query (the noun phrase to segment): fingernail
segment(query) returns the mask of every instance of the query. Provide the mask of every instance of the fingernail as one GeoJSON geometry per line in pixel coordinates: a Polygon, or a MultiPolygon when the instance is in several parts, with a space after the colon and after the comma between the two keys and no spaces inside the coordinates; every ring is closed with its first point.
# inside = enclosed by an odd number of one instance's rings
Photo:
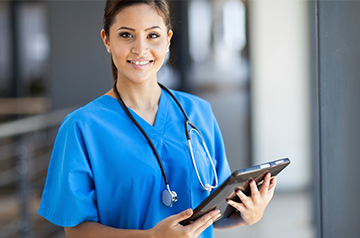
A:
{"type": "Polygon", "coordinates": [[[191,214],[192,210],[191,208],[190,208],[186,210],[186,214],[189,215],[191,214]]]}

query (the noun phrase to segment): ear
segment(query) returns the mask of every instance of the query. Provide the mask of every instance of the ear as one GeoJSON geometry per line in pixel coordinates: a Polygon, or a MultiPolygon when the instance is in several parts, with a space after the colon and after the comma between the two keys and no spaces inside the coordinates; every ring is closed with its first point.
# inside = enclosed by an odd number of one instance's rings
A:
{"type": "Polygon", "coordinates": [[[168,47],[169,47],[171,43],[171,39],[173,35],[173,31],[171,30],[169,30],[168,37],[168,47]]]}
{"type": "Polygon", "coordinates": [[[104,29],[102,29],[100,33],[101,36],[104,44],[107,50],[111,49],[110,48],[110,42],[108,37],[107,37],[104,29]]]}

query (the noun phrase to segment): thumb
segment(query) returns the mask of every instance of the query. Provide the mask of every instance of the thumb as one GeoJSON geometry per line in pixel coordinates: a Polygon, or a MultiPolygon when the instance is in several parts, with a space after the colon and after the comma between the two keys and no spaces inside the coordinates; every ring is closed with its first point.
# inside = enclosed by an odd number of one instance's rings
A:
{"type": "Polygon", "coordinates": [[[169,217],[174,224],[176,224],[188,218],[193,214],[193,210],[190,208],[186,210],[185,210],[180,213],[174,215],[170,217],[169,217]]]}

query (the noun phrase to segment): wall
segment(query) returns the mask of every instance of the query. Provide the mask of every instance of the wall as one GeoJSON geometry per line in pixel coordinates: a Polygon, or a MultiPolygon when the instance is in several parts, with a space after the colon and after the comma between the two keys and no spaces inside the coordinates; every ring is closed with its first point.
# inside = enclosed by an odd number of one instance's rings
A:
{"type": "Polygon", "coordinates": [[[251,81],[251,121],[252,125],[253,163],[256,164],[285,157],[289,157],[293,163],[279,176],[278,189],[283,190],[300,190],[308,187],[311,176],[310,162],[311,152],[310,132],[311,128],[310,119],[310,63],[308,5],[307,1],[269,0],[249,1],[249,14],[251,81]]]}
{"type": "Polygon", "coordinates": [[[112,87],[112,82],[110,64],[110,57],[103,44],[100,34],[102,27],[102,18],[105,1],[49,1],[49,14],[50,22],[49,27],[51,47],[50,53],[49,90],[49,96],[52,100],[54,109],[75,105],[82,105],[101,95],[112,87]]]}
{"type": "Polygon", "coordinates": [[[360,219],[360,209],[359,202],[360,194],[359,189],[360,174],[358,169],[360,165],[359,157],[360,153],[360,92],[360,82],[359,78],[360,72],[360,29],[357,25],[360,21],[360,1],[318,1],[318,86],[319,104],[320,152],[319,156],[320,198],[319,204],[321,213],[320,227],[321,237],[329,238],[346,237],[359,237],[360,229],[359,223],[360,219]]]}

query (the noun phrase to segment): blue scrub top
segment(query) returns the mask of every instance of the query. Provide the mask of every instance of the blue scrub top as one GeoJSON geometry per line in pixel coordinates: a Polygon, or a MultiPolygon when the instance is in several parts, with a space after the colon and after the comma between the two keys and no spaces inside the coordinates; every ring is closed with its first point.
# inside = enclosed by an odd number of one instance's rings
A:
{"type": "MultiPolygon", "coordinates": [[[[117,100],[106,95],[100,97],[71,113],[65,118],[59,130],[54,146],[44,190],[38,214],[55,224],[64,227],[75,226],[85,221],[98,222],[107,226],[125,229],[150,229],[163,219],[171,215],[179,213],[188,208],[194,208],[210,194],[202,189],[193,167],[185,133],[185,118],[181,111],[169,94],[163,90],[161,96],[154,126],[149,124],[134,112],[130,110],[133,115],[148,135],[154,144],[160,156],[168,178],[171,190],[176,191],[179,200],[171,207],[166,207],[161,201],[161,192],[165,189],[165,185],[161,170],[154,154],[145,138],[124,111],[117,100]]],[[[220,184],[231,174],[226,157],[222,137],[209,103],[195,96],[182,92],[172,91],[183,107],[190,119],[202,134],[215,164],[220,184]]],[[[214,184],[214,173],[198,138],[194,136],[192,142],[195,160],[203,183],[214,184]]],[[[213,228],[211,226],[198,237],[213,237],[213,228]]]]}

